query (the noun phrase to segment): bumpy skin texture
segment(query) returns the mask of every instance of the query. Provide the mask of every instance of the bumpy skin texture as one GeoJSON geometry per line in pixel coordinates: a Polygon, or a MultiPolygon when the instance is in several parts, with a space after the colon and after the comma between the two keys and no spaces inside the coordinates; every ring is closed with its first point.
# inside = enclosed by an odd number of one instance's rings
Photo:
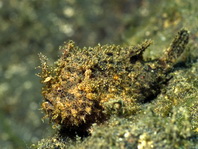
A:
{"type": "Polygon", "coordinates": [[[161,58],[155,61],[150,62],[144,61],[142,54],[151,43],[151,41],[144,41],[141,45],[124,47],[113,45],[107,45],[101,46],[101,45],[91,48],[78,48],[71,40],[61,48],[62,52],[60,59],[56,62],[54,67],[49,68],[47,65],[47,58],[40,54],[42,71],[40,76],[44,85],[42,93],[45,99],[42,104],[42,108],[50,119],[50,120],[67,128],[77,127],[82,125],[86,125],[90,126],[93,123],[101,122],[103,120],[113,113],[122,114],[130,114],[135,112],[142,103],[152,100],[159,92],[162,85],[168,81],[167,76],[178,58],[183,52],[188,41],[189,36],[186,30],[182,29],[174,39],[172,43],[161,58]]]}

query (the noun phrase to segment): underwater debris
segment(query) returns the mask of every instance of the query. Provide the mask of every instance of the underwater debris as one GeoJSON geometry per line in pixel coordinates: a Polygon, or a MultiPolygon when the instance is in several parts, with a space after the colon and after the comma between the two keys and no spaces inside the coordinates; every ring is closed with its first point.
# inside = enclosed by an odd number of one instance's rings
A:
{"type": "Polygon", "coordinates": [[[137,112],[141,104],[152,100],[160,92],[160,88],[169,80],[168,74],[169,74],[179,56],[182,54],[188,41],[189,35],[187,30],[181,29],[163,56],[157,60],[151,62],[144,60],[142,55],[152,42],[149,40],[145,40],[141,45],[124,47],[117,45],[106,45],[102,46],[100,45],[90,48],[78,48],[73,41],[70,41],[61,48],[62,54],[53,67],[49,68],[47,64],[47,58],[40,54],[42,72],[39,75],[42,79],[41,83],[44,84],[42,91],[44,98],[42,105],[42,108],[45,112],[47,117],[52,121],[67,129],[77,129],[83,126],[84,129],[88,129],[93,123],[99,123],[106,120],[111,114],[126,115],[130,115],[137,112]]]}

